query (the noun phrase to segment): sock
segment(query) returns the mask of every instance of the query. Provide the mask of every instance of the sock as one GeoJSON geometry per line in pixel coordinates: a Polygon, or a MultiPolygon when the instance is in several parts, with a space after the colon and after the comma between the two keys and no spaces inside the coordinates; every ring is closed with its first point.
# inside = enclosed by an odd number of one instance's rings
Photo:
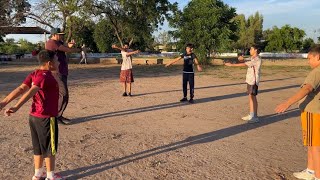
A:
{"type": "Polygon", "coordinates": [[[54,177],[53,178],[54,174],[54,171],[49,171],[51,172],[47,172],[47,178],[49,179],[53,179],[54,177]]]}
{"type": "Polygon", "coordinates": [[[314,170],[311,170],[307,168],[306,171],[311,174],[314,174],[314,170]]]}
{"type": "Polygon", "coordinates": [[[43,167],[39,169],[35,169],[35,173],[34,176],[39,177],[41,177],[42,173],[43,175],[44,169],[43,167]]]}
{"type": "Polygon", "coordinates": [[[255,113],[254,112],[250,112],[250,116],[253,117],[255,117],[255,113]]]}

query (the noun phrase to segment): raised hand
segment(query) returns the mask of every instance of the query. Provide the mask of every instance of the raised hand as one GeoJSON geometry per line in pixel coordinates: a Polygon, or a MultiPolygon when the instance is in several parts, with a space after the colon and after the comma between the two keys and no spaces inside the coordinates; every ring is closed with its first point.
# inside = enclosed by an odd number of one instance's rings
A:
{"type": "Polygon", "coordinates": [[[71,48],[76,44],[74,39],[73,39],[68,43],[68,47],[71,48]]]}

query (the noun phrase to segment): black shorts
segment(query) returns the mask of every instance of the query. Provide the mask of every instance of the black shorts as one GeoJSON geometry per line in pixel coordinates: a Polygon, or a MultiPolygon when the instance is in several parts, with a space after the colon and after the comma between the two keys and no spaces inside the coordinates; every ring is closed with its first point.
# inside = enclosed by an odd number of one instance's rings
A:
{"type": "Polygon", "coordinates": [[[58,127],[57,120],[55,117],[47,118],[40,118],[30,115],[29,118],[29,122],[31,133],[32,143],[33,145],[34,155],[41,155],[44,157],[48,157],[53,156],[56,154],[58,146],[58,127]]]}
{"type": "Polygon", "coordinates": [[[256,85],[251,85],[247,84],[247,94],[249,95],[253,95],[254,96],[258,95],[258,86],[256,85]]]}

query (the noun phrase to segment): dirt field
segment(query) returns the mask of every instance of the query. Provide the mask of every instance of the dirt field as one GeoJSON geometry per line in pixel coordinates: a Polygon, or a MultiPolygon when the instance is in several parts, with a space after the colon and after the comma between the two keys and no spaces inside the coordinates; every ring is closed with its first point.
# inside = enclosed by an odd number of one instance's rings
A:
{"type": "MultiPolygon", "coordinates": [[[[122,97],[121,87],[118,79],[120,66],[96,65],[71,65],[69,80],[70,102],[64,116],[74,119],[72,124],[67,126],[60,125],[60,139],[57,160],[57,172],[69,179],[188,179],[192,180],[205,179],[260,179],[293,179],[292,172],[304,169],[306,165],[306,149],[302,146],[299,111],[294,105],[286,114],[278,115],[274,113],[274,107],[297,91],[310,69],[305,67],[262,66],[262,78],[258,99],[261,122],[257,124],[246,124],[240,118],[248,113],[248,99],[245,93],[246,86],[244,82],[246,68],[217,66],[213,67],[206,67],[204,72],[196,73],[195,104],[181,103],[182,93],[181,66],[175,66],[168,68],[161,66],[134,66],[135,82],[133,88],[134,97],[122,97]]],[[[30,101],[12,116],[8,118],[1,116],[0,131],[0,179],[31,179],[34,172],[33,168],[32,149],[28,121],[28,113],[30,106],[30,101]]],[[[36,66],[8,65],[0,65],[0,95],[1,99],[22,82],[26,75],[32,71],[36,66]]]]}

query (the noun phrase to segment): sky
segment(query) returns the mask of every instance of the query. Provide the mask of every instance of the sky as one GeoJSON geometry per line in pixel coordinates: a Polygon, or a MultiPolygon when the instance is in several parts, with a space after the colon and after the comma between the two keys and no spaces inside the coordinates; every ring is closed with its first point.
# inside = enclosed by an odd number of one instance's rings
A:
{"type": "MultiPolygon", "coordinates": [[[[236,8],[237,14],[244,14],[248,17],[258,11],[264,18],[263,28],[266,29],[272,28],[274,26],[280,27],[286,24],[305,30],[307,36],[316,39],[316,37],[320,36],[320,24],[317,23],[320,16],[320,12],[318,9],[320,6],[320,0],[224,0],[224,4],[225,3],[232,7],[236,8]]],[[[8,35],[7,38],[13,38],[17,39],[24,38],[32,42],[36,42],[40,41],[44,39],[43,35],[8,35]]],[[[168,0],[171,2],[178,2],[180,9],[183,9],[191,0],[168,0]]],[[[165,31],[170,30],[168,23],[164,23],[164,24],[160,31],[165,31]]],[[[35,3],[35,0],[31,1],[35,3]]]]}

